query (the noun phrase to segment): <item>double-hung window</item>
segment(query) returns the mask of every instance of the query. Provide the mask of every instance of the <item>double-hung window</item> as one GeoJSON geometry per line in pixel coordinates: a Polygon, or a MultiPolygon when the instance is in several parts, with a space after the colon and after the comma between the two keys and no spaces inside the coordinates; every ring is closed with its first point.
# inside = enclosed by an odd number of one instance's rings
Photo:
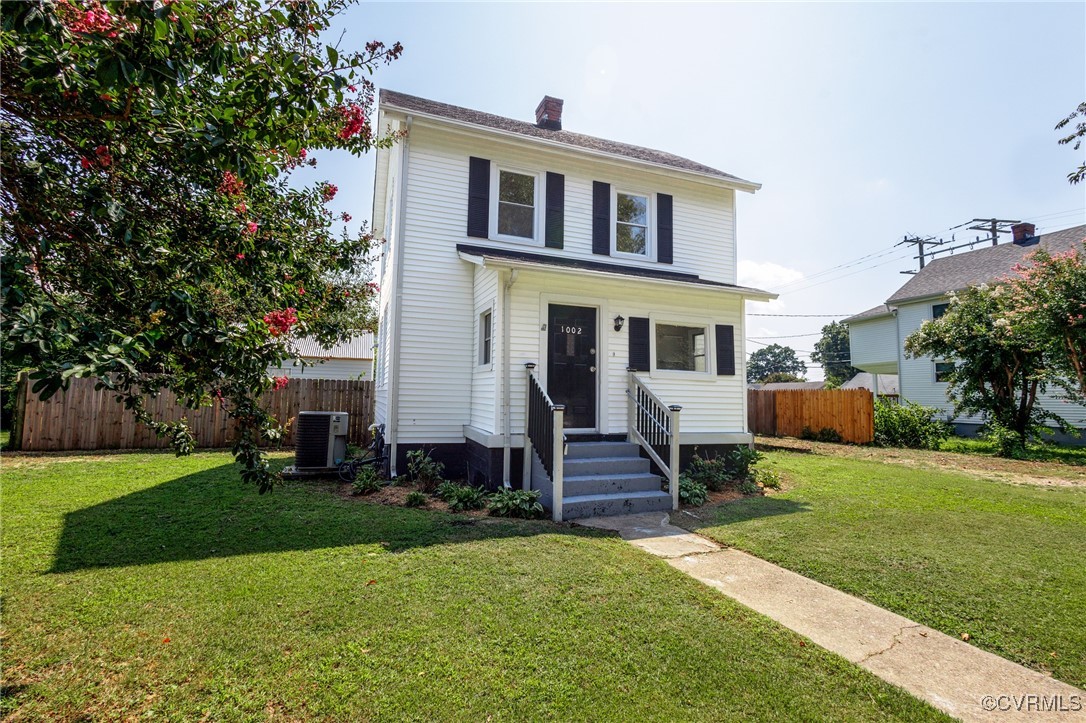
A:
{"type": "Polygon", "coordinates": [[[493,332],[492,311],[488,310],[480,314],[479,327],[479,365],[486,366],[492,364],[492,336],[493,332]]]}
{"type": "Polygon", "coordinates": [[[650,235],[649,230],[650,200],[648,196],[618,191],[616,195],[615,232],[614,252],[641,256],[650,257],[650,235]]]}
{"type": "Polygon", "coordinates": [[[497,187],[496,232],[498,236],[516,240],[533,241],[537,239],[538,176],[508,170],[500,169],[497,172],[497,187]]]}
{"type": "Polygon", "coordinates": [[[954,371],[955,367],[954,362],[946,361],[934,361],[934,379],[936,383],[945,383],[949,381],[949,375],[954,371]]]}
{"type": "Polygon", "coordinates": [[[701,372],[707,372],[706,353],[706,327],[658,323],[655,326],[656,369],[701,372]]]}

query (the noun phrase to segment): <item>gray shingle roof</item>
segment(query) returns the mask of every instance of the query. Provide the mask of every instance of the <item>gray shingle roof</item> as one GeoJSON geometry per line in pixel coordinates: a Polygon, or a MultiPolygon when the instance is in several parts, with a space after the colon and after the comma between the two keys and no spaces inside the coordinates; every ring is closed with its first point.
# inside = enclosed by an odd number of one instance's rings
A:
{"type": "Polygon", "coordinates": [[[843,320],[844,324],[890,315],[891,311],[890,307],[886,304],[881,304],[877,306],[843,320]]]}
{"type": "Polygon", "coordinates": [[[553,130],[541,128],[531,123],[425,99],[390,90],[384,89],[380,91],[380,105],[431,115],[563,144],[570,146],[714,177],[756,190],[760,185],[679,156],[661,151],[599,138],[563,130],[553,130]]]}
{"type": "Polygon", "coordinates": [[[1024,246],[1010,243],[987,247],[956,255],[938,258],[932,261],[889,298],[886,303],[893,305],[905,301],[944,294],[984,283],[997,282],[1012,272],[1012,267],[1038,248],[1043,247],[1052,253],[1064,252],[1080,246],[1086,238],[1086,224],[1038,236],[1039,241],[1024,246]]]}

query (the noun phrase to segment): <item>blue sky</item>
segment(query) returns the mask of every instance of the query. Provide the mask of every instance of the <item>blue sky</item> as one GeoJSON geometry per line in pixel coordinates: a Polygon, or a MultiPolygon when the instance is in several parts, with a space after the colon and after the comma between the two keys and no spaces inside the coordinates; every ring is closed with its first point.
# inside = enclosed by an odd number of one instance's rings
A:
{"type": "MultiPolygon", "coordinates": [[[[756,195],[738,194],[739,282],[784,292],[771,306],[751,305],[750,312],[850,314],[879,304],[908,278],[898,272],[916,266],[903,247],[886,254],[905,234],[935,235],[977,216],[1033,220],[1042,233],[1086,222],[1086,188],[1069,186],[1065,177],[1083,157],[1058,143],[1053,125],[1086,98],[1086,3],[1035,3],[911,4],[487,4],[361,3],[340,17],[344,47],[359,47],[371,38],[404,43],[404,57],[374,74],[377,86],[529,121],[544,93],[563,98],[565,129],[670,151],[764,185],[756,195]],[[816,275],[868,255],[864,262],[816,275]]],[[[373,159],[323,153],[316,173],[340,186],[337,207],[365,220],[371,213],[373,159]]],[[[749,317],[747,336],[810,351],[825,318],[749,317]],[[779,340],[764,337],[812,334],[779,340]]],[[[812,366],[808,378],[821,378],[821,370],[812,366]]],[[[959,243],[978,232],[958,232],[959,243]]]]}

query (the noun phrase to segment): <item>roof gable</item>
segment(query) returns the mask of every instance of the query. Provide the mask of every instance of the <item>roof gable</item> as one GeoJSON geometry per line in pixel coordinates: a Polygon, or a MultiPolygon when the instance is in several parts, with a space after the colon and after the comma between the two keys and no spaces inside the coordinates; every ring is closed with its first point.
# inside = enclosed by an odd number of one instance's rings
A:
{"type": "Polygon", "coordinates": [[[432,116],[558,144],[575,148],[674,169],[721,180],[751,191],[757,190],[761,185],[670,153],[567,131],[542,128],[527,122],[430,100],[385,89],[380,91],[380,104],[385,107],[432,116]]]}
{"type": "Polygon", "coordinates": [[[887,304],[893,305],[912,300],[943,295],[977,285],[997,282],[1012,272],[1013,266],[1024,261],[1029,254],[1042,247],[1054,254],[1068,251],[1082,244],[1086,237],[1086,224],[1041,235],[1038,242],[1027,245],[1008,243],[983,248],[961,254],[937,258],[930,262],[887,300],[887,304]]]}

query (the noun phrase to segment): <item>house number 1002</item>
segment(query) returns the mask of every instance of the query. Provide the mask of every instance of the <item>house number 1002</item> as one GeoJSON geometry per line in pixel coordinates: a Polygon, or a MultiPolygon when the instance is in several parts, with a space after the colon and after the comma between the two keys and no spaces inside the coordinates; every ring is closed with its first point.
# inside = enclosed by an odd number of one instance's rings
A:
{"type": "Polygon", "coordinates": [[[582,327],[568,326],[561,326],[560,328],[563,333],[579,335],[582,333],[582,327]]]}

